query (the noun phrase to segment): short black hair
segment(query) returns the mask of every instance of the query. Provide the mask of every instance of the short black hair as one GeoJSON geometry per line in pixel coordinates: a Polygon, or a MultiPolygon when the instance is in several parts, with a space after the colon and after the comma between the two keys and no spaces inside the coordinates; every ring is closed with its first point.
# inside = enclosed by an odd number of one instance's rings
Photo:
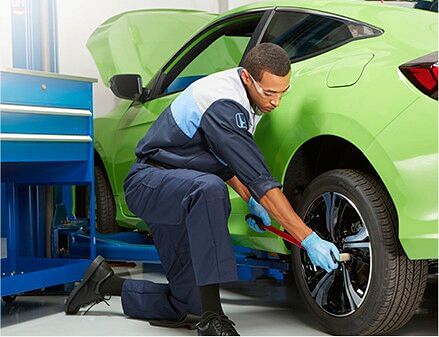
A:
{"type": "Polygon", "coordinates": [[[286,51],[281,47],[272,43],[261,43],[250,50],[245,57],[242,65],[252,76],[256,81],[260,81],[262,78],[263,72],[266,71],[277,76],[285,76],[290,72],[291,65],[289,57],[286,51]]]}

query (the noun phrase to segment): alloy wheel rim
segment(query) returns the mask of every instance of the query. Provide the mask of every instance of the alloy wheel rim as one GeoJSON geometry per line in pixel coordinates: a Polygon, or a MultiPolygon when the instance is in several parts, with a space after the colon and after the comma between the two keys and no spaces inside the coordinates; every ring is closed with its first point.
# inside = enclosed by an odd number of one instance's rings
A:
{"type": "Polygon", "coordinates": [[[339,263],[339,268],[329,273],[311,263],[305,251],[301,250],[301,257],[303,276],[311,296],[319,307],[328,314],[337,317],[349,316],[357,311],[363,303],[367,295],[371,279],[372,263],[372,253],[368,230],[363,218],[355,205],[349,198],[338,192],[325,192],[314,200],[307,209],[304,220],[321,238],[334,243],[340,252],[351,253],[351,260],[339,263]]]}

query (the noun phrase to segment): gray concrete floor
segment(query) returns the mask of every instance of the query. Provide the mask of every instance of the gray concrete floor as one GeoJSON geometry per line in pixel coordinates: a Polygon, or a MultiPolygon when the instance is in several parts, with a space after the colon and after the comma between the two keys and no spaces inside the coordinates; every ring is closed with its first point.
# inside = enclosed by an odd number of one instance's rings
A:
{"type": "MultiPolygon", "coordinates": [[[[123,315],[122,309],[119,297],[112,297],[108,306],[104,303],[98,304],[85,315],[83,309],[78,316],[66,316],[63,311],[64,295],[51,295],[49,296],[19,296],[12,304],[6,305],[2,302],[1,311],[1,335],[55,335],[59,336],[78,335],[189,335],[196,335],[196,331],[191,331],[184,329],[169,329],[150,326],[147,322],[128,318],[123,315]]],[[[314,325],[309,313],[304,308],[300,298],[294,286],[288,286],[270,279],[262,279],[250,282],[239,282],[225,285],[221,290],[221,294],[224,310],[231,319],[237,323],[237,330],[242,335],[263,335],[267,336],[282,335],[326,335],[314,325]]],[[[407,325],[393,334],[395,335],[438,335],[438,288],[437,275],[430,277],[424,299],[416,314],[407,325]]],[[[132,268],[122,267],[116,267],[117,273],[122,276],[138,279],[147,279],[159,282],[166,282],[163,276],[158,270],[145,272],[140,264],[132,268]]]]}

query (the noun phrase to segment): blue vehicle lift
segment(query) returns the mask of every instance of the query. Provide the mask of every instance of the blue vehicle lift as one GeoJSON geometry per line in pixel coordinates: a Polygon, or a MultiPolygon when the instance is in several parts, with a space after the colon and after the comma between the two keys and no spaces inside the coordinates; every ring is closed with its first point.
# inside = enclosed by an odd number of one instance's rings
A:
{"type": "MultiPolygon", "coordinates": [[[[95,236],[97,254],[102,256],[110,261],[134,261],[144,263],[144,268],[148,270],[148,265],[155,264],[160,264],[160,259],[151,237],[148,232],[140,232],[135,230],[131,231],[109,234],[104,234],[96,233],[95,236]]],[[[290,264],[289,257],[264,252],[243,247],[235,246],[234,248],[238,269],[238,275],[240,280],[251,280],[261,277],[271,277],[279,280],[283,280],[285,276],[290,270],[290,264]]],[[[81,258],[86,256],[88,247],[90,243],[90,231],[88,223],[80,220],[67,223],[67,213],[63,204],[60,204],[61,211],[57,212],[58,216],[55,216],[53,228],[55,238],[53,247],[54,253],[59,256],[81,258]]]]}
{"type": "MultiPolygon", "coordinates": [[[[146,269],[148,264],[161,264],[157,251],[150,238],[144,233],[134,231],[109,234],[96,234],[96,242],[97,254],[102,256],[111,261],[130,261],[143,262],[146,269]]],[[[283,280],[285,276],[290,270],[290,264],[289,260],[277,255],[248,248],[235,246],[234,248],[238,269],[238,275],[240,280],[253,280],[259,277],[271,277],[277,280],[283,280]]],[[[90,242],[90,236],[87,229],[80,227],[67,226],[56,229],[59,236],[58,247],[61,255],[73,257],[83,257],[90,242]]]]}

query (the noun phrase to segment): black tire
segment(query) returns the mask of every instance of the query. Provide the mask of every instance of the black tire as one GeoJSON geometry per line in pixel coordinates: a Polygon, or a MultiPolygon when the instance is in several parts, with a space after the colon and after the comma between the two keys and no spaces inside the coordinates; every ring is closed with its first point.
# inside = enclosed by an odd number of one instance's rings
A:
{"type": "Polygon", "coordinates": [[[409,260],[405,255],[399,243],[396,230],[398,226],[396,212],[390,198],[380,182],[368,175],[354,170],[333,170],[320,175],[309,184],[304,192],[302,202],[297,209],[299,214],[320,236],[337,244],[340,250],[349,249],[353,256],[352,260],[342,265],[329,277],[319,276],[327,273],[321,270],[310,269],[305,252],[294,247],[292,253],[293,271],[298,289],[307,306],[325,331],[338,335],[357,335],[386,334],[404,325],[412,316],[422,300],[428,276],[428,266],[426,261],[409,260]],[[328,209],[327,204],[347,204],[340,212],[335,206],[330,206],[337,211],[336,216],[324,217],[334,220],[335,226],[327,226],[327,219],[324,220],[315,215],[322,209],[328,209]],[[326,237],[322,226],[331,228],[326,237]],[[354,294],[348,284],[358,287],[354,294]],[[361,221],[352,220],[356,213],[361,221]],[[363,236],[362,242],[352,240],[363,236]],[[324,277],[326,281],[316,282],[324,277]],[[361,230],[364,236],[358,235],[361,230]],[[310,289],[314,292],[315,300],[310,289]]]}
{"type": "Polygon", "coordinates": [[[2,299],[6,304],[10,304],[14,302],[16,298],[16,296],[3,296],[2,299]]]}
{"type": "Polygon", "coordinates": [[[95,186],[96,218],[96,225],[99,232],[104,234],[117,232],[122,229],[117,225],[116,220],[115,203],[113,194],[104,169],[99,165],[95,165],[95,186]]]}
{"type": "MultiPolygon", "coordinates": [[[[95,165],[94,171],[95,179],[95,210],[96,228],[98,232],[103,234],[119,232],[122,229],[116,224],[115,204],[114,197],[104,169],[101,165],[95,165]]],[[[89,218],[89,190],[88,186],[76,186],[76,217],[89,218]]]]}

